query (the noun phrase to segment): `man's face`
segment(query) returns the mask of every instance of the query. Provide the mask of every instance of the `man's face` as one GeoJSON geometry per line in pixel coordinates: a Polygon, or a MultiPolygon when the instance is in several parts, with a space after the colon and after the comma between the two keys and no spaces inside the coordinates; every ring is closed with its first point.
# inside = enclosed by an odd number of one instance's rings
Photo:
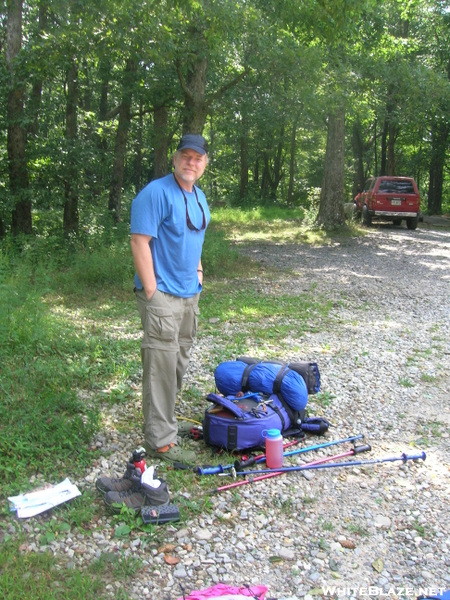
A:
{"type": "Polygon", "coordinates": [[[173,160],[174,164],[175,175],[182,186],[191,191],[193,185],[201,176],[203,174],[207,164],[207,154],[203,155],[191,149],[184,149],[176,153],[173,160]]]}

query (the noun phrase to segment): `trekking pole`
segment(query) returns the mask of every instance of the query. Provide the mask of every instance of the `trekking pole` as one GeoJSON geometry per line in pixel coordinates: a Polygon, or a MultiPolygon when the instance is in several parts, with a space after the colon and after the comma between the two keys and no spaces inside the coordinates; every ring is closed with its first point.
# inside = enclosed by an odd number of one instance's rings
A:
{"type": "MultiPolygon", "coordinates": [[[[244,479],[225,486],[219,487],[215,489],[207,491],[206,493],[215,493],[236,487],[252,483],[281,475],[284,473],[278,470],[277,472],[266,474],[259,477],[252,477],[248,479],[244,479]]],[[[349,456],[372,450],[369,444],[361,446],[356,446],[352,449],[342,454],[326,457],[307,463],[308,466],[324,463],[328,461],[335,460],[349,456]]],[[[253,473],[258,473],[258,471],[253,471],[253,473]]]]}
{"type": "Polygon", "coordinates": [[[259,470],[235,472],[235,474],[240,476],[253,475],[257,473],[265,474],[266,473],[280,473],[303,470],[328,468],[347,467],[352,467],[362,465],[368,465],[386,462],[403,461],[404,464],[409,460],[416,460],[421,459],[425,462],[426,456],[425,452],[418,455],[407,455],[404,453],[399,457],[393,457],[360,461],[354,461],[339,463],[333,463],[322,465],[310,465],[308,464],[299,466],[287,467],[275,469],[263,469],[259,470]]]}
{"type": "MultiPolygon", "coordinates": [[[[223,474],[227,470],[235,468],[236,463],[240,464],[238,460],[234,464],[226,465],[221,465],[200,467],[200,466],[194,468],[194,472],[199,475],[206,475],[223,474]]],[[[265,460],[265,453],[258,456],[250,459],[242,464],[249,466],[255,463],[255,461],[265,460]]],[[[299,443],[302,439],[299,439],[287,442],[283,445],[283,449],[290,447],[299,443]]]]}
{"type": "MultiPolygon", "coordinates": [[[[304,448],[291,451],[283,453],[283,457],[287,457],[293,455],[317,450],[335,445],[342,444],[348,442],[354,442],[363,438],[365,436],[361,434],[347,438],[335,441],[332,441],[317,445],[304,447],[304,448]]],[[[239,471],[256,463],[265,462],[265,455],[262,455],[262,457],[257,457],[254,459],[250,459],[247,461],[241,462],[235,461],[234,466],[236,471],[239,471]]]]}
{"type": "MultiPolygon", "coordinates": [[[[236,461],[233,465],[229,465],[223,466],[223,465],[203,467],[195,467],[193,471],[199,475],[207,475],[222,474],[227,470],[234,468],[236,471],[254,464],[257,458],[259,462],[265,461],[265,454],[262,454],[254,459],[252,458],[247,461],[241,462],[236,461]]],[[[328,442],[317,445],[304,447],[304,448],[289,452],[283,453],[283,457],[287,457],[296,454],[308,452],[348,442],[354,442],[363,438],[365,435],[361,434],[347,438],[328,442]]],[[[297,440],[293,443],[297,443],[301,440],[297,440]]]]}

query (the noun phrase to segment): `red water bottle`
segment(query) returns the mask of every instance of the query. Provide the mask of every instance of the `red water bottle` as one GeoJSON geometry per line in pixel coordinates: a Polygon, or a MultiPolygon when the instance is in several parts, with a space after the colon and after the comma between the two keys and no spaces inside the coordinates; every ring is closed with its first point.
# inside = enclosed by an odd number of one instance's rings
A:
{"type": "Polygon", "coordinates": [[[144,472],[146,468],[146,464],[144,459],[146,455],[146,450],[142,447],[140,447],[133,452],[133,461],[135,468],[139,468],[141,472],[141,474],[144,473],[144,472]]]}
{"type": "Polygon", "coordinates": [[[265,438],[266,456],[266,463],[268,468],[274,469],[281,468],[283,464],[283,438],[279,429],[270,429],[268,430],[263,430],[261,435],[265,438]]]}

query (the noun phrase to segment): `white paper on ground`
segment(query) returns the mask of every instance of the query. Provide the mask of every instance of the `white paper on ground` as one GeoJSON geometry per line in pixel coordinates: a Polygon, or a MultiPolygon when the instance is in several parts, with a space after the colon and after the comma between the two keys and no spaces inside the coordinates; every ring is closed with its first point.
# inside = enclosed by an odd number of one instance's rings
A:
{"type": "Polygon", "coordinates": [[[18,518],[28,518],[37,515],[71,499],[81,495],[81,493],[75,485],[71,483],[67,477],[63,482],[47,489],[7,498],[13,505],[13,510],[16,510],[18,518]]]}

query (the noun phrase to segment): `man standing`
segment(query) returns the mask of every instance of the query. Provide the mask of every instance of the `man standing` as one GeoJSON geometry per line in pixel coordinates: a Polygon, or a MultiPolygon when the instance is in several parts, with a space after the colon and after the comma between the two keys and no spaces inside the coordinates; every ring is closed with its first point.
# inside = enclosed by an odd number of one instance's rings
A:
{"type": "Polygon", "coordinates": [[[141,347],[143,371],[143,406],[145,445],[147,455],[174,462],[195,463],[195,453],[176,445],[178,428],[175,413],[175,402],[188,364],[197,326],[198,302],[203,280],[201,256],[205,230],[210,220],[210,214],[205,196],[195,185],[207,166],[207,142],[201,135],[187,134],[182,137],[173,159],[174,172],[147,185],[133,201],[131,211],[131,245],[136,272],[135,279],[135,293],[144,332],[141,347]]]}

